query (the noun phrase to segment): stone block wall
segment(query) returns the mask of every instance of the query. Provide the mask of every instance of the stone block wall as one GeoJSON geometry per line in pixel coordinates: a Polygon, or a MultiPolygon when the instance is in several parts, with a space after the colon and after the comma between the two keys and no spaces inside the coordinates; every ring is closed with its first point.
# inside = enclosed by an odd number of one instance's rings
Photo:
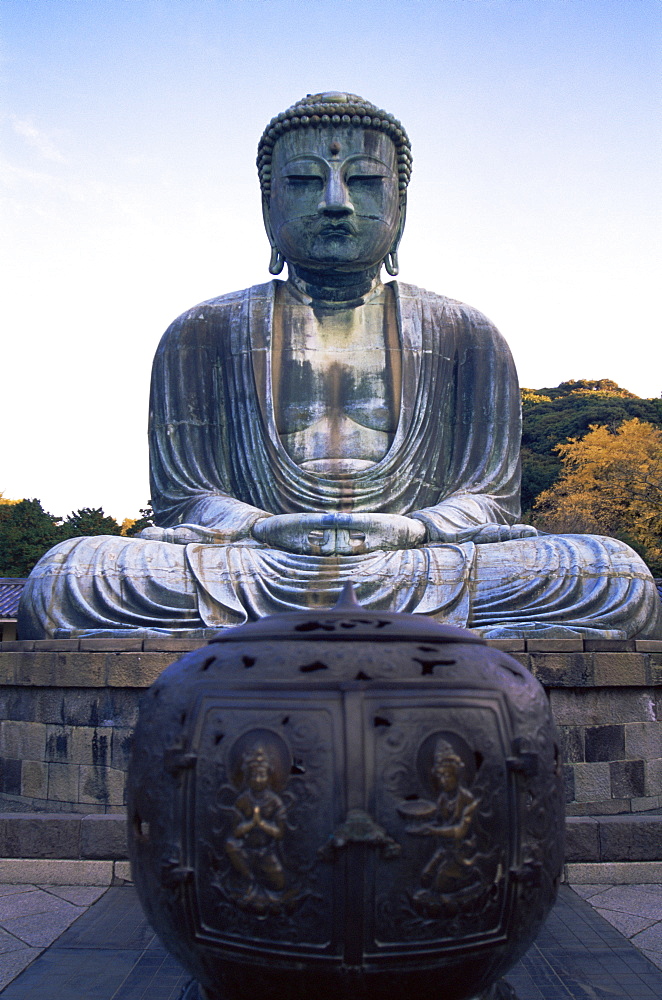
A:
{"type": "Polygon", "coordinates": [[[659,861],[662,857],[662,814],[631,813],[617,816],[567,817],[566,822],[566,862],[572,863],[583,862],[603,863],[626,862],[644,862],[659,861]]]}
{"type": "MultiPolygon", "coordinates": [[[[0,798],[0,812],[27,812],[107,814],[124,812],[125,778],[132,731],[137,719],[140,696],[167,665],[184,652],[203,643],[165,638],[140,640],[128,639],[53,640],[0,643],[0,798]]],[[[489,643],[510,653],[535,674],[547,690],[560,734],[565,761],[567,812],[570,816],[593,816],[645,812],[662,807],[662,641],[532,640],[496,640],[489,643]]]]}
{"type": "Polygon", "coordinates": [[[124,813],[126,772],[133,730],[137,721],[140,696],[170,662],[184,651],[201,644],[164,639],[156,650],[145,640],[146,650],[132,640],[113,640],[20,642],[0,643],[0,811],[85,813],[124,813]]]}
{"type": "Polygon", "coordinates": [[[561,740],[566,782],[566,812],[568,816],[607,815],[654,810],[662,806],[662,641],[612,642],[586,640],[582,651],[533,651],[527,653],[526,664],[547,689],[561,740]]]}

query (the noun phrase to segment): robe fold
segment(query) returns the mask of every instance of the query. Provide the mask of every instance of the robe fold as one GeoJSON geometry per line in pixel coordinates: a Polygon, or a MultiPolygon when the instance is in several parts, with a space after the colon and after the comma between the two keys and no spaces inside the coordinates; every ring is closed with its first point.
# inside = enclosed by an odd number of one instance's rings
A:
{"type": "Polygon", "coordinates": [[[444,531],[450,521],[460,533],[482,523],[512,523],[519,513],[520,400],[514,364],[505,340],[483,315],[465,305],[408,285],[392,282],[396,296],[402,363],[400,417],[393,443],[382,461],[362,472],[332,477],[303,470],[290,459],[278,437],[272,399],[272,330],[280,280],[198,305],[170,326],[158,349],[153,367],[150,412],[150,462],[152,499],[158,523],[167,527],[182,522],[222,527],[239,537],[263,514],[348,510],[398,514],[420,512],[434,541],[436,524],[444,531]]]}

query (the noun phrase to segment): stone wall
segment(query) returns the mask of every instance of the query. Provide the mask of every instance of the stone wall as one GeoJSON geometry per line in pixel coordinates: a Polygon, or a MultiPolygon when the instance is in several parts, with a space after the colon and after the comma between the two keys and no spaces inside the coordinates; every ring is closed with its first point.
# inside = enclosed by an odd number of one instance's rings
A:
{"type": "MultiPolygon", "coordinates": [[[[130,742],[141,694],[171,661],[201,643],[166,638],[140,640],[124,639],[53,640],[0,643],[0,807],[0,812],[124,813],[125,778],[130,742]]],[[[650,811],[662,807],[662,641],[533,640],[497,640],[490,644],[505,649],[531,670],[546,687],[559,729],[566,763],[567,814],[571,816],[593,816],[650,811]]]]}
{"type": "Polygon", "coordinates": [[[83,813],[124,813],[125,780],[132,733],[137,720],[140,696],[170,662],[185,651],[201,644],[165,639],[152,646],[149,641],[95,639],[0,643],[0,810],[83,813]]]}
{"type": "Polygon", "coordinates": [[[566,782],[566,812],[568,816],[605,815],[653,810],[662,807],[662,642],[654,640],[623,641],[573,640],[556,641],[528,640],[525,649],[508,651],[530,669],[546,688],[561,738],[566,782]]]}

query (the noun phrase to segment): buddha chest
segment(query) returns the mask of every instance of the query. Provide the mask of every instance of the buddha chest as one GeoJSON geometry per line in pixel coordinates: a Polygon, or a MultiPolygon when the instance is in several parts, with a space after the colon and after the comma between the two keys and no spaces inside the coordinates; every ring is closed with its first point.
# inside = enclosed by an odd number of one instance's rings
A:
{"type": "Polygon", "coordinates": [[[272,375],[276,424],[283,446],[296,463],[313,471],[357,471],[380,461],[390,447],[399,417],[400,355],[395,311],[390,290],[383,289],[368,303],[351,308],[314,308],[286,292],[275,315],[272,355],[272,375]]]}

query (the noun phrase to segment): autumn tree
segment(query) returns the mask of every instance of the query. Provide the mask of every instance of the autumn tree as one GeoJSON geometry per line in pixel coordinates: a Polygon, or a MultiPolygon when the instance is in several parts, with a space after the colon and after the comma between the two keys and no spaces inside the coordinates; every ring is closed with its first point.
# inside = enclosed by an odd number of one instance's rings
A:
{"type": "Polygon", "coordinates": [[[557,443],[584,436],[592,425],[604,425],[614,431],[625,421],[634,418],[662,427],[662,399],[642,399],[608,379],[582,379],[566,381],[555,387],[545,387],[538,389],[522,389],[523,430],[522,437],[522,508],[524,512],[531,510],[539,493],[552,487],[562,472],[561,457],[555,449],[557,443]]]}
{"type": "Polygon", "coordinates": [[[145,528],[153,526],[153,520],[154,514],[150,500],[146,507],[139,510],[140,517],[136,519],[125,519],[122,524],[122,534],[131,537],[137,536],[145,528]]]}
{"type": "Polygon", "coordinates": [[[555,446],[562,465],[562,472],[558,481],[539,496],[534,506],[535,525],[544,530],[556,533],[589,533],[610,535],[624,540],[638,551],[656,574],[662,575],[662,429],[633,417],[615,429],[605,426],[592,425],[586,435],[555,446]]]}

